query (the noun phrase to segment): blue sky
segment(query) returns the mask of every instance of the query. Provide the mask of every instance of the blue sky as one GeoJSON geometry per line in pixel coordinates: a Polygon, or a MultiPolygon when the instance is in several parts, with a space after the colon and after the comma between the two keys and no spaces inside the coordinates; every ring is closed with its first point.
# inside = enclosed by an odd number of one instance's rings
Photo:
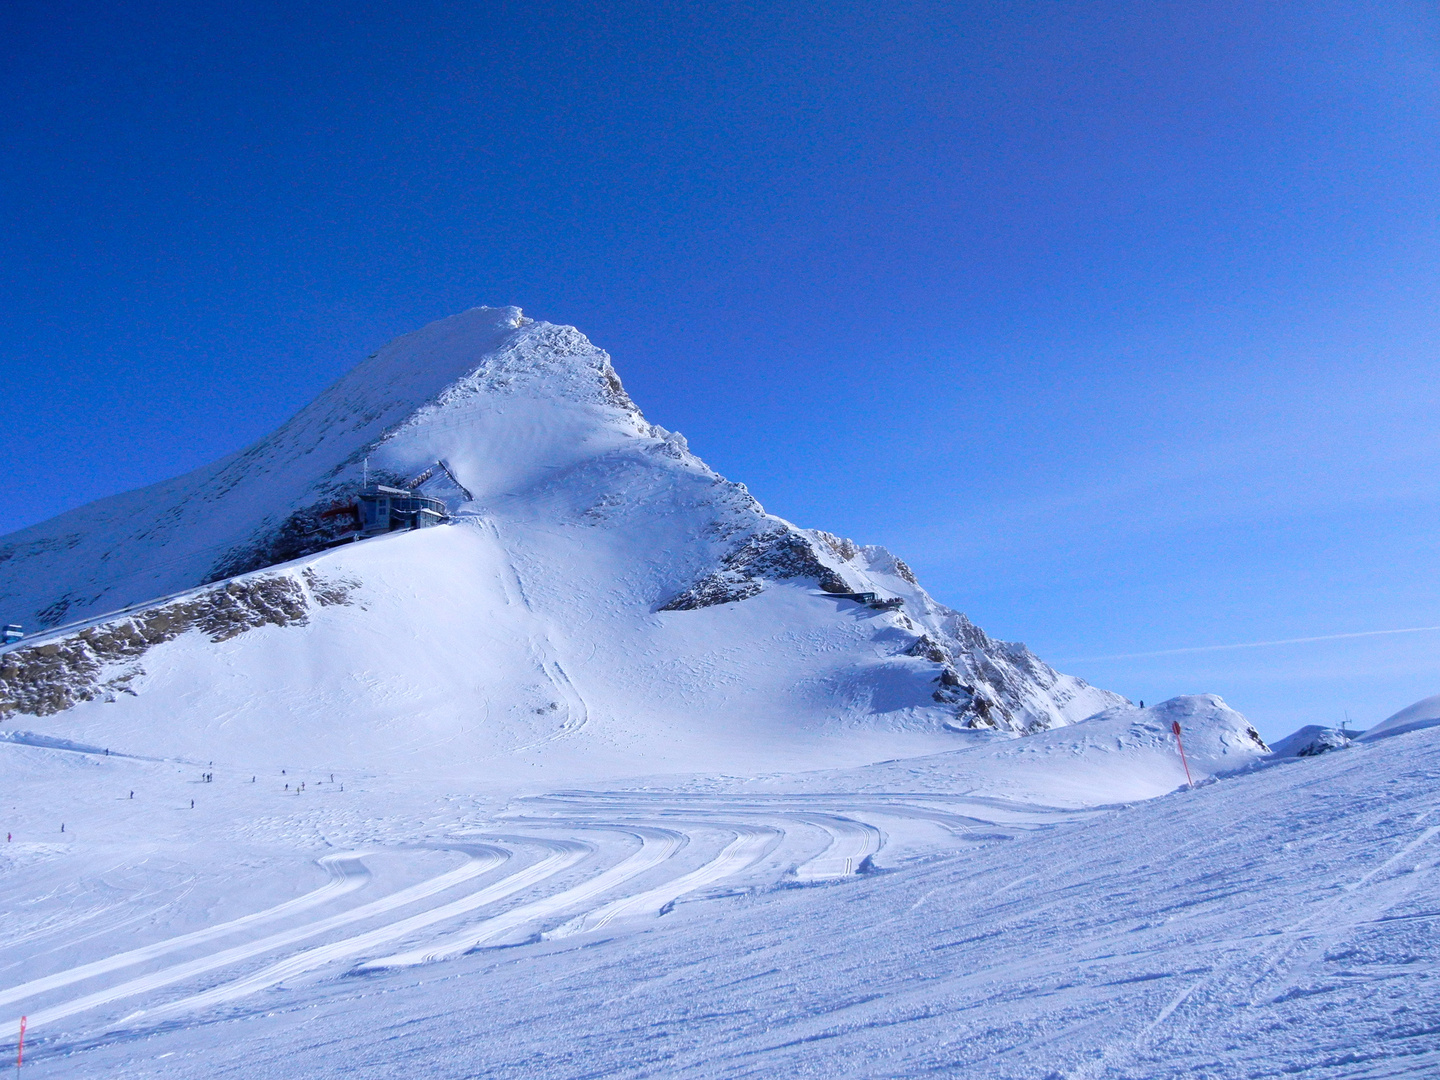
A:
{"type": "Polygon", "coordinates": [[[896,549],[936,593],[998,636],[1023,640],[1060,666],[1139,699],[1217,691],[1274,735],[1306,722],[1372,722],[1440,687],[1440,632],[1140,657],[1163,650],[1440,625],[1436,359],[1440,346],[1440,15],[1423,3],[1026,2],[915,4],[66,4],[14,0],[0,9],[0,370],[7,455],[0,529],[7,532],[94,498],[188,470],[263,435],[381,342],[474,303],[518,303],[534,316],[577,325],[609,351],[641,407],[780,515],[896,549]]]}

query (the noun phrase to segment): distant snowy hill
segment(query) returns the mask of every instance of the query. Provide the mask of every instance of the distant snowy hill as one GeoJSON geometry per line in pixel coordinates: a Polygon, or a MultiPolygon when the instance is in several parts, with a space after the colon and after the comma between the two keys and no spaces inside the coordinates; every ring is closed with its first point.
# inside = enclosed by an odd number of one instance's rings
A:
{"type": "Polygon", "coordinates": [[[375,753],[443,743],[457,764],[536,754],[583,769],[605,759],[691,765],[711,755],[747,762],[829,733],[858,738],[909,733],[937,750],[952,730],[1044,731],[1126,703],[1123,698],[1054,671],[1021,645],[991,640],[963,615],[935,602],[895,555],[778,519],[692,454],[681,436],[646,422],[603,353],[574,328],[529,321],[515,308],[476,308],[396,340],[369,358],[273,434],[241,452],[180,478],[97,502],[4,538],[0,548],[0,619],[53,629],[0,653],[0,716],[68,714],[66,733],[104,743],[127,731],[132,748],[214,755],[218,739],[240,759],[290,752],[358,762],[375,753]],[[367,479],[396,485],[443,462],[423,491],[444,501],[454,524],[330,547],[348,526],[342,513],[367,479]]]}
{"type": "Polygon", "coordinates": [[[1357,742],[1369,742],[1427,728],[1440,726],[1440,694],[1421,700],[1401,710],[1367,731],[1339,729],[1309,724],[1275,743],[1272,748],[1273,757],[1308,757],[1346,748],[1357,742]]]}
{"type": "Polygon", "coordinates": [[[1396,713],[1367,731],[1360,737],[1365,741],[1372,741],[1430,727],[1440,726],[1440,695],[1435,695],[1421,700],[1396,713]]]}

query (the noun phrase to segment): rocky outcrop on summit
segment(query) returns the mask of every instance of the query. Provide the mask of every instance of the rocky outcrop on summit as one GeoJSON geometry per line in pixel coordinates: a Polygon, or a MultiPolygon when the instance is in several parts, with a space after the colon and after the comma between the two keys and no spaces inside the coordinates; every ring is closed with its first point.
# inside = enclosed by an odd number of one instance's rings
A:
{"type": "Polygon", "coordinates": [[[1318,725],[1307,725],[1277,742],[1270,748],[1272,756],[1277,758],[1296,757],[1313,757],[1348,747],[1359,733],[1318,725]]]}
{"type": "Polygon", "coordinates": [[[963,614],[937,606],[942,632],[936,639],[924,634],[915,647],[918,653],[943,666],[935,699],[956,706],[956,726],[1002,730],[1026,734],[1055,727],[1057,719],[1070,713],[1069,706],[1075,702],[1086,715],[1094,703],[1104,700],[1104,708],[1120,703],[1119,696],[1099,691],[1078,679],[1060,674],[1033,654],[1024,644],[993,640],[963,614]]]}

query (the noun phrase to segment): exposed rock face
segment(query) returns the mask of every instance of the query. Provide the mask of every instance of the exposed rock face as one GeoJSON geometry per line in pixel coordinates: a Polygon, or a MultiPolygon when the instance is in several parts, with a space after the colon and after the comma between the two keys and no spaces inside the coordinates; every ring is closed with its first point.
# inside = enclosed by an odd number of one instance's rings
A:
{"type": "MultiPolygon", "coordinates": [[[[748,599],[762,591],[766,580],[776,581],[804,578],[813,579],[825,592],[838,593],[850,591],[850,587],[842,577],[818,558],[813,541],[793,527],[782,525],[749,537],[722,560],[721,567],[662,605],[659,610],[668,611],[689,610],[748,599]]],[[[858,550],[848,540],[852,554],[858,550]]]]}
{"type": "Polygon", "coordinates": [[[303,508],[294,512],[279,525],[257,537],[252,542],[232,548],[207,576],[207,581],[214,582],[259,570],[321,551],[355,529],[353,518],[328,515],[329,506],[303,508]]]}
{"type": "Polygon", "coordinates": [[[144,672],[138,662],[151,648],[196,630],[217,644],[262,626],[289,626],[306,624],[311,603],[323,606],[348,603],[356,582],[323,580],[309,570],[298,576],[278,574],[241,578],[193,595],[32,644],[15,647],[0,655],[0,719],[20,713],[44,717],[81,703],[128,691],[130,683],[144,672]]]}
{"type": "MultiPolygon", "coordinates": [[[[1083,693],[1092,695],[1097,692],[1082,681],[1058,674],[1022,644],[993,640],[961,613],[937,605],[941,632],[936,638],[924,633],[912,648],[912,655],[922,656],[942,666],[934,700],[955,705],[954,727],[992,729],[1024,734],[1051,728],[1057,718],[1048,706],[1063,708],[1083,693]]],[[[1100,693],[1107,700],[1117,696],[1100,693]]]]}
{"type": "Polygon", "coordinates": [[[1280,740],[1274,745],[1272,752],[1275,757],[1313,757],[1349,746],[1358,733],[1317,725],[1308,725],[1280,740]]]}
{"type": "Polygon", "coordinates": [[[877,604],[912,641],[900,654],[936,665],[932,701],[953,711],[946,726],[956,729],[986,729],[1021,734],[1044,730],[1125,701],[1120,696],[1097,690],[1080,680],[1057,673],[1021,644],[993,640],[962,614],[935,602],[919,585],[909,566],[882,547],[863,547],[848,539],[820,530],[804,530],[765,515],[756,503],[752,511],[764,524],[721,558],[719,567],[661,605],[658,610],[678,612],[744,601],[760,594],[768,583],[809,579],[824,593],[885,592],[887,581],[908,597],[888,597],[877,604]]]}

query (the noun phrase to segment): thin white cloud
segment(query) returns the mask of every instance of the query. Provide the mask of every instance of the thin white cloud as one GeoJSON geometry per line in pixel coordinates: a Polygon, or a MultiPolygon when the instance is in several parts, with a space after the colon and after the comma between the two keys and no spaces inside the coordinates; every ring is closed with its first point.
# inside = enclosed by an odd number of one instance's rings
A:
{"type": "Polygon", "coordinates": [[[1146,652],[1060,659],[1054,662],[1063,664],[1144,658],[1184,654],[1267,647],[1392,635],[1440,631],[1440,626],[1392,629],[1242,643],[1187,647],[1146,652]]]}

